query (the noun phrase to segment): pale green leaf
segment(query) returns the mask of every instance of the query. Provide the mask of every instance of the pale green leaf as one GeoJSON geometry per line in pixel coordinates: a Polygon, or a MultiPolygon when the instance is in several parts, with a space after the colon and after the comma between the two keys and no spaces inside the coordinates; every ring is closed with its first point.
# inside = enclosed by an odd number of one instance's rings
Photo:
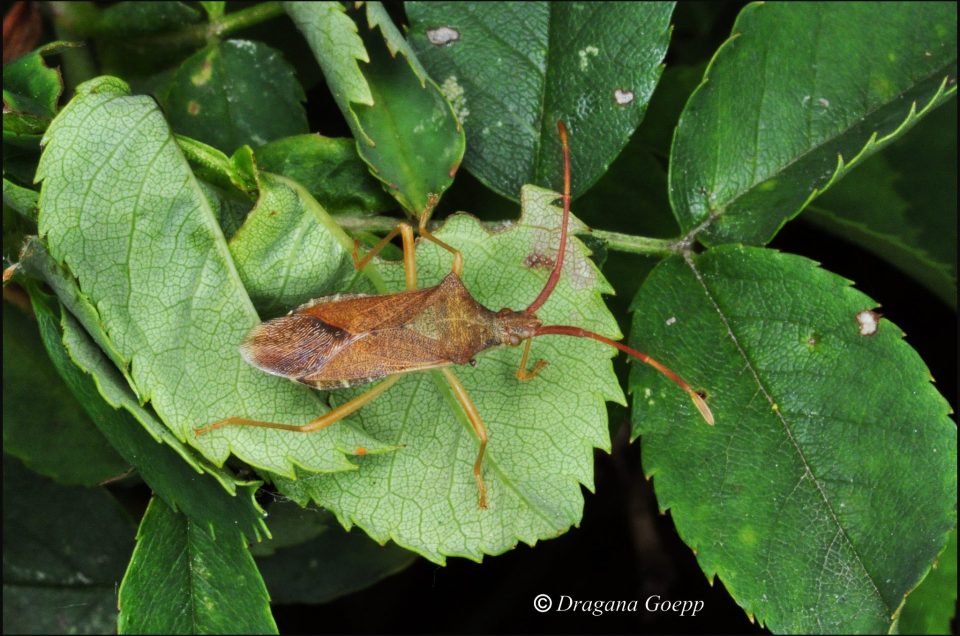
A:
{"type": "MultiPolygon", "coordinates": [[[[610,361],[614,350],[592,341],[559,337],[534,340],[531,360],[545,358],[550,364],[532,381],[520,383],[515,377],[521,351],[511,348],[494,349],[477,357],[477,366],[457,367],[455,371],[471,395],[490,433],[483,474],[488,488],[489,509],[479,510],[477,488],[471,473],[479,442],[440,372],[407,374],[387,392],[357,412],[357,419],[370,434],[401,447],[393,454],[362,457],[359,470],[345,477],[300,475],[298,480],[277,479],[279,490],[301,503],[311,499],[334,512],[345,526],[358,525],[379,542],[392,541],[440,563],[450,554],[478,560],[485,554],[500,554],[516,545],[558,536],[580,520],[583,508],[582,485],[593,488],[593,448],[609,449],[605,401],[623,400],[610,361]]],[[[558,247],[560,210],[551,205],[557,194],[530,186],[524,190],[522,219],[506,229],[492,233],[466,214],[451,217],[437,235],[464,253],[464,284],[481,303],[494,309],[527,307],[546,282],[558,247]]],[[[617,337],[616,324],[599,296],[610,291],[581,243],[570,242],[560,283],[538,314],[547,324],[573,324],[617,337]]],[[[450,271],[451,255],[433,244],[421,241],[416,250],[419,286],[435,285],[450,271]]],[[[403,289],[403,271],[397,262],[379,266],[392,290],[403,289]]]]}
{"type": "Polygon", "coordinates": [[[117,79],[103,78],[81,85],[76,96],[51,125],[37,177],[42,179],[40,228],[55,258],[66,263],[93,304],[122,361],[129,361],[129,375],[140,398],[148,401],[171,431],[220,465],[231,451],[255,466],[292,476],[293,464],[319,471],[355,469],[343,454],[360,446],[375,450],[383,446],[347,422],[312,436],[276,437],[261,429],[241,427],[196,438],[193,429],[230,416],[299,422],[310,421],[325,410],[321,402],[311,390],[259,372],[243,362],[236,349],[258,319],[230,258],[228,249],[210,208],[153,101],[145,97],[128,97],[126,86],[117,79]]]}

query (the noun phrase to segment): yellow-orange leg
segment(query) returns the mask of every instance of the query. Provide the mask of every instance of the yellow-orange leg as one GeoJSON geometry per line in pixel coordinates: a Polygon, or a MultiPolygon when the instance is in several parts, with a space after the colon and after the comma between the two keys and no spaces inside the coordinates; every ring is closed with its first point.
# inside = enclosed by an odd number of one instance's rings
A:
{"type": "Polygon", "coordinates": [[[416,279],[416,271],[413,228],[408,224],[401,222],[360,259],[358,254],[359,244],[355,239],[352,255],[356,270],[362,270],[370,261],[376,255],[399,233],[402,237],[406,290],[417,290],[416,279]]]}
{"type": "Polygon", "coordinates": [[[532,342],[532,338],[528,338],[525,342],[524,349],[521,358],[519,367],[516,373],[516,378],[520,381],[529,381],[536,377],[547,364],[546,360],[541,359],[537,361],[532,369],[528,370],[527,365],[528,358],[532,342]]]}
{"type": "Polygon", "coordinates": [[[327,427],[350,415],[385,391],[399,380],[400,374],[389,377],[384,381],[358,396],[315,419],[303,425],[294,425],[262,421],[236,417],[227,418],[194,430],[195,435],[199,436],[219,428],[236,425],[243,426],[251,426],[285,430],[299,432],[313,432],[327,427]]]}
{"type": "Polygon", "coordinates": [[[463,385],[452,371],[448,367],[440,369],[446,379],[480,441],[479,450],[475,462],[473,472],[479,493],[479,507],[483,509],[487,508],[486,487],[482,477],[482,465],[488,437],[486,428],[475,405],[463,385]]]}
{"type": "Polygon", "coordinates": [[[428,230],[426,226],[428,218],[428,215],[421,216],[418,231],[420,236],[436,244],[440,247],[450,252],[454,256],[453,261],[452,270],[458,276],[462,276],[463,262],[463,258],[460,251],[439,239],[428,230]]]}

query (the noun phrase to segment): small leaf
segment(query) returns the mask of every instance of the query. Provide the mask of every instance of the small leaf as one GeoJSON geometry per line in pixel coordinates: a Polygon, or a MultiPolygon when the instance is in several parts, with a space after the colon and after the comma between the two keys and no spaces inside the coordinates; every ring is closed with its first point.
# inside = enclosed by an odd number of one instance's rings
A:
{"type": "Polygon", "coordinates": [[[180,65],[167,84],[159,90],[165,113],[173,131],[202,141],[228,153],[245,144],[256,147],[278,138],[308,132],[308,126],[302,102],[306,99],[294,71],[278,51],[261,43],[244,40],[228,40],[212,44],[191,56],[180,65]]]}
{"type": "MultiPolygon", "coordinates": [[[[296,529],[305,528],[312,533],[305,540],[274,547],[268,555],[258,556],[257,563],[271,594],[272,602],[283,604],[300,603],[311,604],[324,603],[367,587],[388,576],[407,568],[416,558],[414,554],[396,546],[379,546],[358,531],[346,533],[331,514],[313,509],[304,509],[291,505],[280,506],[290,520],[287,535],[300,536],[296,529]]],[[[274,510],[278,506],[271,506],[270,524],[277,535],[277,523],[274,510]]]]}
{"type": "Polygon", "coordinates": [[[628,141],[641,120],[662,68],[668,43],[673,3],[555,3],[405,2],[411,22],[410,40],[454,108],[468,135],[467,169],[499,194],[516,200],[523,184],[532,183],[560,191],[563,183],[556,123],[562,119],[572,132],[572,195],[580,195],[600,178],[628,141]]]}
{"type": "Polygon", "coordinates": [[[4,521],[3,530],[3,633],[48,633],[106,634],[114,631],[116,623],[116,587],[133,547],[134,525],[122,508],[105,490],[61,486],[33,474],[12,457],[4,455],[3,468],[4,521]]]}
{"type": "Polygon", "coordinates": [[[137,544],[119,591],[119,614],[118,630],[121,634],[165,633],[170,634],[225,633],[275,634],[277,629],[270,611],[267,590],[241,535],[229,528],[219,529],[216,534],[173,511],[155,496],[148,507],[137,533],[137,544]]]}
{"type": "Polygon", "coordinates": [[[856,243],[875,253],[923,284],[951,307],[956,307],[957,229],[957,165],[956,146],[957,108],[955,99],[921,121],[912,132],[863,164],[860,170],[854,172],[812,204],[804,218],[816,225],[856,243]]]}
{"type": "Polygon", "coordinates": [[[900,614],[898,626],[900,634],[951,634],[951,621],[955,616],[957,596],[957,532],[955,528],[951,533],[946,546],[921,584],[909,594],[900,614]]]}
{"type": "Polygon", "coordinates": [[[370,165],[373,174],[409,213],[417,217],[431,212],[438,198],[450,184],[463,156],[464,134],[451,109],[435,84],[422,74],[422,69],[409,48],[399,45],[399,35],[384,12],[368,13],[369,29],[379,27],[380,33],[365,29],[361,34],[338,2],[287,2],[284,6],[305,37],[323,70],[329,86],[357,141],[358,154],[370,165]],[[361,71],[358,61],[368,62],[361,71]]]}
{"type": "Polygon", "coordinates": [[[124,473],[129,466],[113,449],[83,410],[50,361],[37,331],[38,325],[5,301],[3,310],[3,451],[19,458],[32,470],[65,485],[93,485],[124,473]]]}
{"type": "Polygon", "coordinates": [[[244,223],[230,240],[229,245],[241,279],[254,304],[263,316],[276,316],[312,298],[320,297],[342,288],[358,275],[348,251],[342,246],[340,238],[319,222],[313,210],[318,204],[296,183],[270,173],[261,173],[260,199],[244,223]]]}
{"type": "MultiPolygon", "coordinates": [[[[296,481],[279,478],[274,483],[282,493],[302,504],[311,499],[335,513],[344,526],[360,525],[377,543],[392,540],[439,563],[449,554],[480,560],[484,554],[501,554],[522,541],[529,544],[562,534],[582,517],[581,484],[593,489],[593,447],[609,449],[605,401],[623,399],[610,362],[614,349],[581,339],[551,337],[533,340],[532,361],[543,357],[550,363],[533,382],[518,382],[515,376],[521,352],[501,347],[478,355],[476,367],[458,367],[455,371],[476,404],[490,435],[483,472],[488,490],[489,509],[478,509],[478,492],[471,472],[478,449],[477,438],[440,372],[408,373],[385,393],[355,414],[366,432],[400,447],[395,453],[361,458],[359,469],[343,477],[300,474],[296,481]]],[[[558,195],[532,186],[524,190],[523,218],[507,230],[491,233],[468,215],[453,215],[436,235],[463,252],[463,282],[479,302],[491,308],[528,306],[547,281],[559,241],[560,210],[551,204],[558,195]]],[[[539,315],[548,324],[574,324],[616,337],[616,325],[599,295],[610,290],[578,240],[568,244],[563,276],[539,315]]],[[[450,270],[450,253],[422,240],[416,249],[419,286],[436,285],[450,270]]],[[[396,262],[379,265],[391,290],[403,289],[403,268],[396,262]]],[[[359,392],[335,392],[337,403],[359,392]]]]}
{"type": "Polygon", "coordinates": [[[3,180],[3,203],[5,207],[8,206],[18,213],[22,217],[36,224],[38,214],[37,203],[39,194],[34,190],[20,186],[5,178],[3,180]]]}
{"type": "Polygon", "coordinates": [[[753,3],[741,10],[731,37],[715,55],[701,85],[688,102],[677,127],[672,150],[670,193],[675,215],[686,232],[706,222],[699,239],[708,244],[728,242],[766,243],[812,200],[866,158],[901,135],[956,91],[956,4],[931,2],[916,4],[859,3],[753,3]]]}
{"type": "MultiPolygon", "coordinates": [[[[63,83],[59,69],[48,67],[44,57],[76,45],[71,43],[56,41],[45,45],[3,66],[3,140],[5,145],[10,144],[27,149],[35,149],[45,129],[57,111],[57,102],[63,90],[63,83]]],[[[6,164],[7,152],[5,147],[4,156],[4,170],[6,175],[6,164]]]]}
{"type": "Polygon", "coordinates": [[[383,189],[380,183],[371,176],[367,166],[357,154],[356,144],[353,139],[332,138],[311,134],[278,139],[257,149],[256,158],[261,170],[282,175],[303,185],[320,204],[334,215],[347,213],[366,214],[385,211],[396,207],[396,203],[383,189]]]}
{"type": "Polygon", "coordinates": [[[774,632],[889,632],[905,595],[922,579],[956,523],[956,425],[948,418],[949,406],[931,385],[929,371],[895,325],[871,312],[877,303],[808,259],[759,248],[723,246],[693,257],[667,259],[650,275],[637,297],[631,341],[704,392],[717,420],[714,427],[703,424],[686,395],[655,370],[636,364],[630,380],[635,435],[641,433],[644,473],[652,478],[661,510],[670,510],[680,536],[694,551],[708,579],[718,575],[743,610],[774,632]]]}
{"type": "Polygon", "coordinates": [[[103,324],[110,340],[129,366],[132,384],[141,399],[150,400],[158,415],[177,436],[198,448],[209,460],[221,465],[231,451],[252,465],[292,476],[294,463],[311,470],[354,470],[344,453],[361,445],[376,451],[384,446],[346,423],[311,436],[273,438],[265,429],[235,427],[196,438],[194,428],[233,416],[305,423],[325,411],[322,403],[311,390],[262,373],[244,363],[236,348],[259,319],[243,288],[211,210],[152,99],[128,96],[126,86],[113,78],[100,78],[79,86],[77,95],[51,125],[37,175],[42,180],[40,230],[48,239],[51,255],[68,266],[99,314],[90,322],[103,324]]]}
{"type": "Polygon", "coordinates": [[[66,42],[51,42],[5,65],[3,71],[3,89],[4,119],[5,125],[8,114],[15,113],[29,113],[49,120],[53,118],[57,111],[57,102],[63,89],[63,84],[59,69],[47,67],[44,56],[56,54],[61,50],[76,45],[66,42]]]}

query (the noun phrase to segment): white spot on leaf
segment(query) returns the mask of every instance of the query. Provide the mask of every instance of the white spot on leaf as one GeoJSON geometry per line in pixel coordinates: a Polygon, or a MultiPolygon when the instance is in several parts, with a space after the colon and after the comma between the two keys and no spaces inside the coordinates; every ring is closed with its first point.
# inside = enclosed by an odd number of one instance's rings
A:
{"type": "Polygon", "coordinates": [[[597,47],[590,45],[578,51],[579,61],[579,67],[581,71],[586,71],[589,66],[589,57],[595,57],[599,54],[599,50],[597,47]]]}
{"type": "Polygon", "coordinates": [[[671,317],[665,321],[666,326],[671,326],[676,323],[677,320],[676,317],[671,317]]]}
{"type": "Polygon", "coordinates": [[[633,102],[635,96],[633,91],[626,90],[617,88],[614,92],[614,96],[615,100],[618,105],[623,106],[627,105],[633,102]]]}
{"type": "Polygon", "coordinates": [[[427,38],[430,43],[437,46],[445,46],[460,39],[460,32],[455,29],[448,27],[438,27],[440,28],[431,29],[426,32],[427,38]]]}
{"type": "Polygon", "coordinates": [[[467,108],[465,96],[463,87],[459,85],[456,75],[446,78],[440,87],[441,92],[450,103],[453,108],[456,115],[461,124],[465,122],[470,113],[469,109],[467,108]]]}
{"type": "Polygon", "coordinates": [[[880,314],[871,310],[863,310],[856,315],[857,322],[858,322],[860,335],[865,336],[871,336],[877,333],[880,314]]]}

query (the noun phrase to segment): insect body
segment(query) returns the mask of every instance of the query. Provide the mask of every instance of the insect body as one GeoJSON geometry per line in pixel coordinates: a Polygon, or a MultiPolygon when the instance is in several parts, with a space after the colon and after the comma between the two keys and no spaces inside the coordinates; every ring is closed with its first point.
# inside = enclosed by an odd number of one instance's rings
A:
{"type": "Polygon", "coordinates": [[[344,388],[376,380],[394,374],[468,363],[480,352],[494,346],[517,343],[533,336],[540,323],[534,316],[508,310],[497,313],[478,303],[464,286],[457,273],[451,271],[438,286],[418,290],[384,295],[349,295],[317,299],[304,304],[283,317],[266,322],[254,329],[241,351],[247,361],[266,372],[286,377],[319,389],[344,388]]]}
{"type": "Polygon", "coordinates": [[[348,387],[385,378],[380,384],[303,426],[230,417],[195,430],[198,435],[229,425],[247,425],[301,432],[320,430],[351,414],[392,386],[403,373],[438,368],[445,377],[480,441],[473,472],[478,487],[480,508],[486,508],[486,488],[482,476],[482,463],[487,441],[486,428],[468,393],[449,366],[473,362],[475,355],[493,346],[525,344],[516,376],[520,381],[532,380],[547,363],[539,359],[531,370],[526,368],[532,338],[551,334],[590,338],[617,348],[658,369],[689,394],[705,420],[713,425],[713,417],[703,398],[669,369],[644,354],[598,334],[574,326],[543,325],[535,313],[548,300],[562,272],[570,211],[570,162],[566,127],[559,121],[564,163],[563,215],[557,259],[544,288],[528,308],[517,311],[506,308],[494,312],[477,302],[461,282],[463,261],[459,252],[428,232],[425,214],[419,222],[420,237],[434,242],[454,255],[452,270],[437,286],[417,290],[413,228],[402,222],[361,260],[354,249],[355,264],[359,270],[398,234],[402,237],[407,291],[383,295],[340,295],[311,301],[283,316],[255,327],[240,350],[245,359],[259,369],[324,390],[348,387]]]}

